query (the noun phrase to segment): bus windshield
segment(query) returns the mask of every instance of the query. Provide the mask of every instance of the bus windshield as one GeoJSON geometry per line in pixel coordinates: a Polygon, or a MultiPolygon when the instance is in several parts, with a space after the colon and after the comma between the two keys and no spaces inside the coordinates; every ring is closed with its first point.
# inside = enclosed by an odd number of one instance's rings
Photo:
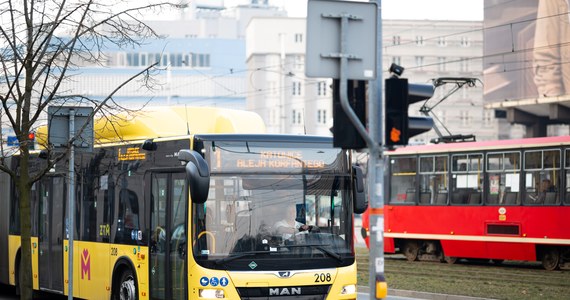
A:
{"type": "Polygon", "coordinates": [[[253,269],[258,270],[282,268],[289,269],[295,264],[300,264],[295,268],[308,268],[323,267],[323,261],[332,266],[342,265],[345,257],[351,256],[352,250],[352,219],[349,207],[348,178],[338,175],[244,175],[240,176],[213,176],[209,198],[204,204],[195,204],[193,208],[193,216],[196,221],[193,237],[193,250],[196,260],[205,266],[221,269],[253,269]],[[286,259],[280,266],[278,260],[286,259]],[[249,265],[253,259],[255,264],[249,265]]]}

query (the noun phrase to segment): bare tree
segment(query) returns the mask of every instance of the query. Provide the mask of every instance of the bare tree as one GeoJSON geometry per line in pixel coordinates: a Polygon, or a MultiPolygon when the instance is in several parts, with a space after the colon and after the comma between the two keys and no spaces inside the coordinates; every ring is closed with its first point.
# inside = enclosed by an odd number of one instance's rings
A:
{"type": "MultiPolygon", "coordinates": [[[[146,88],[152,88],[151,76],[156,64],[135,72],[127,81],[117,84],[116,89],[103,99],[94,99],[71,90],[68,83],[77,75],[82,66],[89,65],[105,66],[107,58],[104,51],[109,47],[131,47],[139,45],[151,38],[158,38],[155,32],[141,21],[143,14],[168,8],[179,8],[176,4],[125,0],[112,1],[104,0],[6,0],[0,2],[0,62],[3,68],[0,78],[0,123],[12,129],[19,142],[17,151],[19,163],[17,170],[7,165],[5,157],[14,154],[3,148],[1,141],[5,139],[0,131],[0,171],[7,172],[15,183],[19,201],[19,214],[21,241],[21,260],[19,284],[23,299],[32,299],[31,220],[30,198],[32,185],[42,177],[59,160],[63,159],[67,154],[52,155],[39,170],[30,168],[30,151],[33,145],[28,135],[39,126],[45,124],[47,107],[62,105],[87,105],[94,108],[94,114],[105,117],[126,109],[113,100],[113,95],[126,84],[135,82],[146,88]]],[[[50,152],[49,145],[42,145],[50,152]]]]}

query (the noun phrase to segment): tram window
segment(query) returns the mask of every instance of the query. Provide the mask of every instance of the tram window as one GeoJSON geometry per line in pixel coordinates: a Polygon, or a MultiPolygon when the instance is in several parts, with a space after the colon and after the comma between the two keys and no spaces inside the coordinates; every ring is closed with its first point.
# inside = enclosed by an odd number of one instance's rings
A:
{"type": "Polygon", "coordinates": [[[566,204],[570,204],[570,149],[566,149],[565,152],[565,163],[566,173],[565,171],[566,180],[565,184],[566,190],[564,196],[564,203],[566,204]]]}
{"type": "Polygon", "coordinates": [[[448,157],[444,154],[439,156],[432,156],[420,157],[420,174],[419,178],[420,188],[420,204],[447,204],[448,195],[449,179],[447,175],[448,169],[448,157]]]}
{"type": "Polygon", "coordinates": [[[415,181],[416,175],[417,161],[416,157],[404,157],[402,158],[393,158],[391,161],[391,182],[390,197],[389,199],[390,203],[416,203],[416,198],[415,181]]]}
{"type": "Polygon", "coordinates": [[[437,156],[435,159],[435,171],[438,172],[447,172],[448,170],[447,161],[447,156],[437,156]]]}
{"type": "Polygon", "coordinates": [[[561,158],[559,150],[543,150],[539,151],[531,151],[525,152],[525,172],[524,183],[525,191],[524,203],[531,205],[554,205],[559,203],[559,190],[560,184],[559,180],[560,174],[561,158]]]}
{"type": "Polygon", "coordinates": [[[487,170],[489,171],[502,170],[502,166],[503,154],[489,154],[487,160],[487,170]]]}
{"type": "Polygon", "coordinates": [[[452,188],[451,201],[452,204],[468,204],[475,205],[481,203],[482,195],[482,180],[483,176],[482,169],[482,154],[470,154],[468,155],[456,155],[452,156],[452,164],[453,168],[452,173],[452,180],[451,184],[452,188]]]}
{"type": "Polygon", "coordinates": [[[489,187],[486,197],[486,204],[491,205],[512,205],[519,204],[520,200],[520,172],[518,171],[520,168],[520,152],[502,152],[500,153],[491,153],[487,154],[487,162],[486,160],[488,170],[487,183],[489,187]]]}
{"type": "Polygon", "coordinates": [[[520,153],[518,152],[511,152],[509,153],[505,153],[504,155],[503,164],[504,166],[504,170],[520,170],[521,166],[520,159],[520,153]]]}
{"type": "Polygon", "coordinates": [[[420,173],[429,172],[433,172],[434,170],[433,161],[433,157],[420,157],[420,173]]]}

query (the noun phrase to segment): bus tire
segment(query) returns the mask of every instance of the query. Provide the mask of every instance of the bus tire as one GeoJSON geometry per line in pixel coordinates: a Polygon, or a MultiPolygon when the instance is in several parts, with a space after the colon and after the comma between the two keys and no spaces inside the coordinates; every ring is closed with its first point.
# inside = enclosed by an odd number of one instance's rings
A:
{"type": "Polygon", "coordinates": [[[560,256],[559,251],[555,248],[549,248],[545,249],[542,255],[542,264],[544,269],[551,271],[556,270],[559,268],[560,260],[560,256]]]}
{"type": "Polygon", "coordinates": [[[17,296],[20,296],[21,294],[21,283],[20,285],[22,278],[21,279],[22,275],[21,269],[22,271],[22,265],[19,253],[16,260],[16,267],[17,265],[15,272],[15,291],[17,296]]]}
{"type": "Polygon", "coordinates": [[[124,268],[119,277],[117,282],[117,286],[114,290],[114,294],[112,299],[117,300],[138,300],[138,292],[136,286],[137,286],[136,281],[134,274],[130,268],[124,268]]]}

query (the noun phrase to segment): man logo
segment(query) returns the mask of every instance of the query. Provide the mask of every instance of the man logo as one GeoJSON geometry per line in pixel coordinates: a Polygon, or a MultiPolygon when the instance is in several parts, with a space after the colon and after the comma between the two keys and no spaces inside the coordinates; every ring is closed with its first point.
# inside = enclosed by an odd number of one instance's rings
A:
{"type": "Polygon", "coordinates": [[[278,276],[282,278],[289,278],[291,276],[291,272],[287,271],[283,272],[278,272],[278,276]]]}
{"type": "Polygon", "coordinates": [[[301,295],[301,287],[296,287],[288,288],[284,287],[286,288],[270,288],[269,291],[269,295],[272,296],[277,296],[296,295],[301,295]]]}

